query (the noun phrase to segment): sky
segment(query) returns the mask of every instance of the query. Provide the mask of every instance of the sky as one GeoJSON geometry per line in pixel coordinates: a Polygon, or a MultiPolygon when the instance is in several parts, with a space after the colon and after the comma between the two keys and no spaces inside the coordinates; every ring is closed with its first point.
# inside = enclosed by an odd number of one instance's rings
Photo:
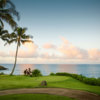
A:
{"type": "MultiPolygon", "coordinates": [[[[100,13],[100,0],[12,0],[20,14],[20,21],[17,21],[19,26],[23,27],[27,27],[28,29],[26,33],[27,34],[33,35],[33,39],[34,43],[27,43],[19,48],[18,59],[18,63],[34,63],[38,64],[45,63],[50,64],[48,63],[59,64],[75,64],[73,63],[80,64],[88,64],[86,63],[93,64],[100,64],[100,13]]],[[[14,61],[14,57],[16,49],[16,44],[12,44],[10,45],[4,46],[4,42],[0,39],[0,63],[13,63],[14,61]]],[[[4,22],[5,24],[5,29],[9,30],[9,32],[13,32],[10,26],[4,22]]]]}

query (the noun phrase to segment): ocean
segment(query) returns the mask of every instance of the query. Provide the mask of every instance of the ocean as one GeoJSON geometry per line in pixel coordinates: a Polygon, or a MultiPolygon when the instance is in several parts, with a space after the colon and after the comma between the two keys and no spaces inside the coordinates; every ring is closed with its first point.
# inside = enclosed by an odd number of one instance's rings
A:
{"type": "MultiPolygon", "coordinates": [[[[15,70],[14,74],[17,75],[22,75],[25,69],[30,68],[32,69],[30,70],[39,69],[42,73],[44,75],[48,75],[52,72],[56,73],[57,72],[65,72],[72,73],[81,74],[88,77],[93,77],[97,78],[100,77],[100,64],[17,64],[15,70]]],[[[0,69],[0,72],[4,72],[6,74],[10,74],[11,71],[13,67],[13,64],[0,64],[1,65],[9,69],[7,70],[6,70],[1,71],[0,69]]]]}

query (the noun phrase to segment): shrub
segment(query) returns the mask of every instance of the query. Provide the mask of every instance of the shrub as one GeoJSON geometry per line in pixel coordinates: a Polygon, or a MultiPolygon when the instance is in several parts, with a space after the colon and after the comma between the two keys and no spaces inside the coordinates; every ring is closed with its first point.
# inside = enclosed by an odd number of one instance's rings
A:
{"type": "Polygon", "coordinates": [[[63,76],[70,76],[78,80],[87,84],[100,86],[100,78],[89,78],[82,75],[75,74],[67,73],[63,73],[65,72],[61,73],[56,73],[56,75],[63,76]]]}
{"type": "Polygon", "coordinates": [[[56,73],[56,75],[61,76],[71,76],[71,74],[63,72],[61,73],[57,72],[59,73],[56,73]]]}
{"type": "Polygon", "coordinates": [[[2,73],[1,71],[0,75],[4,75],[3,71],[2,73]]]}
{"type": "Polygon", "coordinates": [[[41,76],[43,75],[41,74],[40,70],[36,69],[32,71],[32,76],[36,77],[41,76]]]}
{"type": "Polygon", "coordinates": [[[51,71],[50,76],[54,76],[56,74],[52,72],[51,71]]]}

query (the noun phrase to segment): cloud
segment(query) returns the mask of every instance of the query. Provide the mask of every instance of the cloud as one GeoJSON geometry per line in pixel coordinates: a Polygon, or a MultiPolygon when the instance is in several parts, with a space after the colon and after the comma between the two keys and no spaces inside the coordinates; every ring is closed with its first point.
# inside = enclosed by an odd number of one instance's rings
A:
{"type": "Polygon", "coordinates": [[[79,47],[76,47],[73,45],[67,40],[63,37],[60,39],[62,40],[62,44],[58,47],[58,51],[67,56],[65,57],[67,58],[74,59],[78,58],[76,59],[82,59],[87,57],[87,55],[88,55],[86,50],[78,48],[79,47]]]}
{"type": "Polygon", "coordinates": [[[88,54],[90,59],[97,60],[99,60],[100,58],[100,50],[98,49],[90,49],[89,51],[88,49],[88,54]]]}
{"type": "Polygon", "coordinates": [[[9,55],[8,54],[7,52],[0,51],[0,55],[1,57],[5,57],[9,55]]]}
{"type": "MultiPolygon", "coordinates": [[[[19,48],[18,54],[18,58],[20,62],[31,62],[44,63],[48,62],[53,63],[74,63],[78,62],[82,63],[87,62],[91,63],[95,62],[97,63],[99,62],[100,64],[100,50],[98,49],[94,49],[86,50],[78,47],[69,42],[66,38],[62,37],[59,38],[62,40],[61,44],[58,45],[58,46],[51,43],[45,43],[42,47],[38,48],[38,47],[39,46],[34,43],[27,43],[19,48]],[[47,49],[49,50],[46,50],[47,49]],[[28,60],[25,60],[26,59],[28,60]]],[[[1,56],[0,60],[3,61],[4,57],[5,57],[5,58],[8,63],[11,56],[13,58],[15,56],[16,48],[15,50],[7,51],[8,52],[0,51],[0,58],[1,56]],[[9,57],[9,59],[6,58],[9,57]]]]}
{"type": "Polygon", "coordinates": [[[44,49],[55,49],[56,47],[56,46],[50,43],[45,43],[43,46],[44,49]]]}
{"type": "MultiPolygon", "coordinates": [[[[36,44],[32,43],[25,43],[23,47],[23,48],[20,49],[20,47],[18,53],[18,57],[25,58],[29,58],[37,56],[37,50],[38,46],[36,44]]],[[[10,56],[15,56],[15,51],[10,51],[9,57],[10,56]]]]}
{"type": "Polygon", "coordinates": [[[58,58],[58,55],[52,53],[51,55],[49,52],[43,52],[40,56],[41,58],[50,59],[54,59],[58,58]]]}
{"type": "Polygon", "coordinates": [[[67,45],[68,44],[70,44],[68,40],[67,40],[63,37],[62,36],[60,37],[63,42],[63,43],[67,45]]]}

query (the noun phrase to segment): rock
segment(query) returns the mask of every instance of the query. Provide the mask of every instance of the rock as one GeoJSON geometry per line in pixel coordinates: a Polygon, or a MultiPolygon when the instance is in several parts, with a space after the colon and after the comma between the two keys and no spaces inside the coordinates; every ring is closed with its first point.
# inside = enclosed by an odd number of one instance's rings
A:
{"type": "Polygon", "coordinates": [[[41,84],[41,86],[47,86],[47,81],[42,81],[41,84]]]}
{"type": "Polygon", "coordinates": [[[9,68],[6,68],[0,65],[0,70],[7,70],[9,68]]]}

